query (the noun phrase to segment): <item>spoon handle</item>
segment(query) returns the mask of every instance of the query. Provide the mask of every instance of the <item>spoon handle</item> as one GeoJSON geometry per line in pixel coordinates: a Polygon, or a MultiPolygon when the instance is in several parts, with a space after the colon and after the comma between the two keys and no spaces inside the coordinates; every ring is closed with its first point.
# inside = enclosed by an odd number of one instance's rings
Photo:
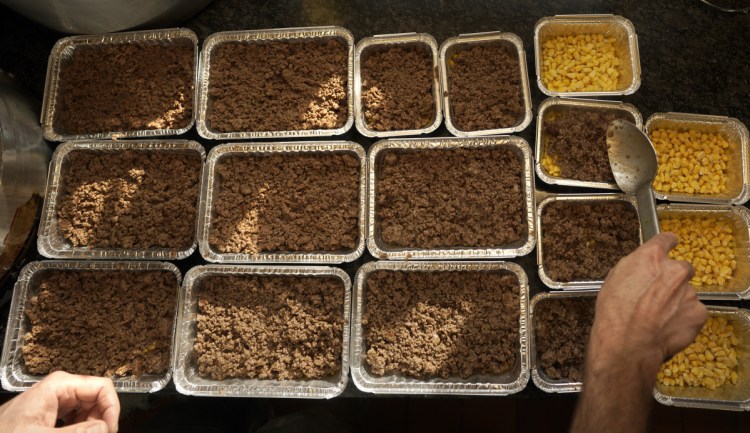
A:
{"type": "Polygon", "coordinates": [[[636,198],[639,217],[642,229],[643,239],[644,243],[660,232],[659,224],[656,209],[655,199],[650,184],[647,184],[636,191],[636,198]]]}

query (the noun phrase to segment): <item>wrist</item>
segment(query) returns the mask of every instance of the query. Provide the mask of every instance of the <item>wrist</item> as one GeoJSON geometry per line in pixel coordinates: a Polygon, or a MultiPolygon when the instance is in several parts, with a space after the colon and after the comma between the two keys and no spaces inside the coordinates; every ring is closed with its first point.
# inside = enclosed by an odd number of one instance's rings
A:
{"type": "Polygon", "coordinates": [[[658,347],[633,339],[631,333],[625,332],[622,338],[615,338],[612,332],[603,331],[595,326],[591,333],[586,359],[586,374],[591,373],[597,376],[610,374],[617,375],[624,375],[634,378],[634,374],[652,386],[663,360],[663,356],[658,347]]]}

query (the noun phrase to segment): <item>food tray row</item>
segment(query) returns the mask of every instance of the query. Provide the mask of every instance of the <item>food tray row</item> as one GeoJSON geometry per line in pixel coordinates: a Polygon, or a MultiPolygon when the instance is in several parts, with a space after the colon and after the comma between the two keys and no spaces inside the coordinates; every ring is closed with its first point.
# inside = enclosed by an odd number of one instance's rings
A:
{"type": "MultiPolygon", "coordinates": [[[[507,395],[523,390],[531,376],[538,387],[546,392],[575,392],[581,389],[581,382],[564,378],[573,375],[563,371],[561,380],[547,377],[547,352],[551,337],[555,344],[578,344],[582,354],[584,343],[569,335],[555,337],[553,328],[564,327],[566,318],[542,312],[540,306],[571,299],[594,299],[594,292],[540,293],[529,302],[528,280],[520,265],[504,262],[371,262],[361,267],[356,276],[353,289],[346,273],[337,268],[308,266],[274,266],[209,265],[192,268],[181,283],[181,275],[174,265],[163,262],[139,262],[41,261],[26,265],[15,287],[0,369],[5,390],[25,390],[44,376],[28,372],[39,365],[41,355],[55,353],[52,365],[71,356],[66,352],[39,352],[39,347],[49,343],[50,327],[61,333],[69,323],[45,323],[43,300],[54,296],[55,289],[66,290],[66,296],[76,299],[79,289],[56,286],[56,274],[79,275],[84,286],[97,273],[123,272],[135,277],[132,288],[122,287],[120,296],[107,300],[125,310],[133,308],[132,296],[148,273],[163,272],[169,276],[163,290],[172,292],[172,307],[167,307],[170,326],[162,330],[170,340],[162,355],[170,360],[162,373],[141,375],[115,374],[114,383],[119,392],[156,392],[173,379],[178,391],[187,395],[257,397],[333,398],[343,392],[350,374],[356,386],[367,393],[398,394],[507,395]],[[253,315],[279,301],[298,312],[274,330],[286,339],[272,341],[253,315]],[[305,326],[321,326],[315,319],[326,316],[335,329],[304,337],[305,326]],[[299,373],[283,356],[292,357],[316,376],[287,378],[279,375],[299,373]],[[329,283],[328,289],[294,292],[302,283],[294,278],[329,283]],[[388,298],[406,299],[406,310],[394,309],[388,298]],[[464,283],[452,294],[440,281],[453,286],[457,278],[464,283]],[[252,356],[265,349],[274,353],[260,361],[252,356]],[[328,313],[311,309],[330,302],[328,313]],[[326,370],[316,369],[327,362],[336,367],[326,370]],[[303,347],[321,348],[305,353],[303,347]]],[[[709,314],[726,318],[734,327],[739,339],[739,382],[713,390],[657,386],[654,395],[665,404],[750,410],[750,381],[747,377],[750,358],[750,313],[744,309],[710,306],[709,314]]],[[[106,333],[106,328],[129,326],[113,320],[97,324],[97,309],[85,308],[72,320],[106,333]]],[[[570,350],[554,359],[571,366],[570,350]]],[[[117,285],[122,275],[104,274],[109,284],[117,285]]],[[[278,320],[266,312],[265,321],[278,320]]],[[[85,363],[77,350],[73,358],[85,363]]],[[[89,335],[78,328],[76,335],[89,335]]],[[[584,328],[583,320],[573,324],[584,328]]]]}
{"type": "MultiPolygon", "coordinates": [[[[159,136],[185,133],[194,123],[202,137],[212,139],[315,137],[344,134],[354,123],[363,135],[380,137],[425,134],[435,130],[442,121],[444,107],[447,128],[457,136],[504,134],[522,130],[531,123],[532,112],[528,74],[522,40],[514,34],[495,32],[462,35],[448,39],[440,48],[432,36],[422,33],[383,35],[363,39],[355,46],[352,33],[342,27],[320,27],[221,32],[207,37],[199,54],[197,35],[185,28],[61,38],[50,55],[41,121],[46,139],[53,141],[159,136]],[[505,61],[491,78],[476,74],[489,54],[505,61]],[[485,104],[497,109],[506,103],[511,105],[488,121],[485,104]],[[397,106],[413,104],[404,109],[422,117],[405,121],[397,106]],[[149,102],[143,106],[124,102],[129,94],[149,102]],[[395,58],[406,63],[402,70],[389,66],[395,58]],[[264,110],[266,120],[253,118],[264,110]],[[292,110],[291,105],[305,107],[306,111],[292,110]],[[489,79],[493,82],[475,84],[478,80],[489,79]],[[275,106],[256,105],[261,100],[275,106]],[[482,92],[472,86],[482,85],[482,92]]],[[[540,77],[540,44],[559,34],[600,33],[615,41],[621,71],[616,90],[600,92],[551,92],[538,77],[541,90],[551,96],[603,96],[632,94],[640,85],[640,67],[635,30],[626,18],[611,16],[544,17],[535,28],[536,74],[540,77]]]]}

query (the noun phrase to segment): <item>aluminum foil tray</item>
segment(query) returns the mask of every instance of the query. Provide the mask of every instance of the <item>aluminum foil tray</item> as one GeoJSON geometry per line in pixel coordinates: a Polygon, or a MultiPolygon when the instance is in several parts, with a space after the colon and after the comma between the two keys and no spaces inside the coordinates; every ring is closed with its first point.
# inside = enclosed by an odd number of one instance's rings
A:
{"type": "Polygon", "coordinates": [[[590,97],[628,95],[634,93],[639,87],[641,83],[641,70],[637,35],[632,22],[621,16],[602,14],[604,15],[559,15],[540,19],[537,23],[534,30],[535,64],[539,89],[547,96],[590,97]],[[543,82],[541,77],[543,44],[551,38],[566,35],[588,34],[590,33],[601,33],[606,36],[615,38],[615,47],[616,53],[621,62],[618,71],[620,73],[616,90],[612,91],[584,92],[558,92],[549,90],[543,82]]]}
{"type": "Polygon", "coordinates": [[[254,144],[248,143],[224,144],[214,147],[209,153],[204,173],[203,186],[200,197],[199,218],[199,249],[202,256],[209,262],[234,263],[320,263],[329,264],[351,262],[360,257],[365,250],[366,186],[367,173],[365,152],[359,144],[353,142],[333,141],[329,142],[318,141],[316,142],[289,142],[254,144]],[[238,253],[222,253],[215,249],[209,241],[213,212],[212,208],[214,198],[218,193],[220,187],[217,172],[217,163],[227,155],[287,154],[320,153],[326,152],[352,154],[360,161],[359,198],[359,220],[358,224],[359,236],[357,247],[353,250],[339,251],[295,252],[265,252],[257,255],[238,253]]]}
{"type": "MultiPolygon", "coordinates": [[[[192,30],[184,28],[175,28],[171,29],[137,31],[97,35],[86,35],[67,37],[59,40],[54,46],[49,58],[42,108],[41,123],[45,139],[57,142],[86,139],[110,139],[135,137],[144,138],[182,134],[191,129],[195,121],[196,112],[194,99],[191,119],[188,125],[182,128],[174,129],[156,129],[121,131],[113,131],[102,133],[76,134],[66,134],[59,130],[56,120],[56,102],[59,90],[61,70],[65,61],[71,57],[75,49],[79,46],[90,46],[135,43],[143,43],[165,45],[189,45],[194,47],[193,69],[197,72],[198,58],[198,38],[192,30]]],[[[194,84],[196,74],[194,71],[194,84]]]]}
{"type": "Polygon", "coordinates": [[[368,171],[368,226],[367,247],[371,254],[377,259],[408,260],[419,260],[423,259],[440,260],[467,259],[492,259],[522,256],[530,253],[536,244],[536,221],[534,217],[535,198],[533,164],[530,147],[524,139],[514,136],[498,136],[481,138],[443,138],[397,139],[381,140],[371,147],[369,154],[368,171]],[[380,166],[384,155],[391,151],[416,151],[423,152],[435,149],[488,148],[491,147],[506,147],[512,149],[522,161],[523,171],[522,178],[527,218],[527,236],[514,244],[493,248],[480,248],[466,247],[435,249],[410,248],[394,247],[386,244],[381,240],[380,223],[377,217],[377,179],[380,175],[380,166]]]}
{"type": "Polygon", "coordinates": [[[552,176],[543,169],[541,162],[546,150],[546,137],[543,127],[549,116],[564,112],[594,110],[609,113],[623,113],[631,117],[631,121],[640,129],[642,125],[642,117],[639,111],[631,104],[614,101],[603,101],[580,99],[549,98],[542,102],[539,108],[536,125],[536,143],[535,162],[536,173],[542,181],[548,184],[555,185],[613,190],[620,190],[615,182],[582,181],[570,178],[552,176]]]}
{"type": "MultiPolygon", "coordinates": [[[[30,329],[24,314],[27,300],[35,294],[40,277],[50,271],[72,271],[85,270],[108,271],[130,271],[134,272],[151,271],[168,271],[174,273],[176,281],[175,287],[176,291],[181,281],[181,273],[175,265],[165,262],[109,261],[40,261],[30,263],[23,268],[15,285],[5,337],[0,368],[2,387],[6,390],[16,392],[26,390],[36,383],[42,380],[44,376],[31,375],[24,372],[22,351],[25,335],[30,329]]],[[[113,378],[115,389],[119,392],[146,393],[159,391],[167,385],[172,375],[171,364],[166,373],[159,375],[126,376],[113,378]]],[[[177,320],[177,305],[176,303],[172,332],[174,338],[177,320]]],[[[173,342],[170,358],[175,358],[175,346],[173,342]]]]}
{"type": "MultiPolygon", "coordinates": [[[[636,204],[635,197],[631,195],[617,194],[563,194],[559,195],[550,195],[539,203],[536,215],[539,234],[539,238],[537,252],[537,259],[539,276],[542,282],[549,288],[566,290],[573,289],[594,289],[598,290],[601,286],[604,280],[593,280],[562,282],[551,279],[546,272],[544,266],[544,259],[543,242],[544,236],[542,222],[542,214],[545,207],[550,204],[557,201],[585,202],[608,201],[622,201],[631,204],[637,214],[638,210],[636,204]]],[[[639,232],[640,242],[643,243],[642,228],[638,222],[641,229],[639,232]]]]}
{"type": "Polygon", "coordinates": [[[442,44],[439,55],[442,84],[442,93],[445,121],[447,129],[454,135],[460,137],[466,137],[505,134],[509,134],[524,130],[530,123],[532,119],[532,106],[530,94],[530,88],[526,60],[526,55],[521,38],[512,33],[490,32],[484,33],[464,34],[450,38],[442,44]],[[461,129],[453,123],[450,101],[449,61],[455,53],[468,49],[477,45],[497,45],[506,46],[517,53],[520,68],[522,97],[524,104],[524,114],[516,124],[508,127],[483,130],[466,131],[461,129]]]}
{"type": "MultiPolygon", "coordinates": [[[[63,198],[65,183],[64,170],[69,160],[68,154],[77,151],[110,152],[129,150],[164,152],[176,154],[192,154],[200,156],[202,163],[206,156],[204,148],[194,141],[180,140],[132,140],[130,141],[87,141],[67,142],[58,146],[53,154],[49,169],[45,201],[40,221],[37,248],[42,255],[49,258],[120,260],[132,259],[147,260],[179,260],[188,257],[195,251],[198,242],[196,225],[196,234],[191,245],[181,249],[158,248],[146,249],[100,248],[76,247],[64,238],[60,230],[57,212],[63,198]]],[[[199,191],[203,189],[199,182],[199,191]]],[[[201,172],[199,179],[204,178],[201,172]]]]}
{"type": "Polygon", "coordinates": [[[350,129],[354,122],[353,93],[353,63],[354,39],[350,31],[344,28],[335,26],[320,26],[322,27],[289,28],[262,30],[232,31],[216,33],[209,36],[205,39],[201,55],[200,68],[196,90],[198,104],[197,125],[197,130],[201,137],[216,140],[253,139],[270,138],[276,139],[298,137],[324,137],[344,134],[350,129]],[[235,42],[248,43],[288,42],[319,39],[324,40],[331,38],[337,39],[346,45],[348,51],[347,72],[347,119],[343,126],[333,129],[310,129],[267,131],[247,131],[221,132],[213,129],[207,120],[207,113],[211,108],[212,101],[209,95],[209,89],[211,85],[211,68],[214,49],[222,44],[235,42]]]}
{"type": "Polygon", "coordinates": [[[354,102],[355,124],[358,131],[363,135],[369,137],[391,137],[427,134],[437,129],[442,121],[442,99],[440,95],[440,75],[438,65],[438,45],[436,40],[430,35],[423,33],[405,33],[401,34],[379,35],[362,39],[356,46],[354,61],[354,102]],[[422,47],[431,53],[434,74],[432,86],[435,105],[435,115],[431,123],[423,128],[408,130],[379,131],[371,129],[367,126],[362,99],[363,88],[362,65],[370,53],[374,51],[387,49],[394,46],[411,47],[422,47]]]}
{"type": "Polygon", "coordinates": [[[727,192],[716,195],[677,193],[664,193],[654,189],[654,194],[657,199],[678,202],[684,202],[718,204],[731,204],[740,205],[746,203],[750,197],[750,134],[746,126],[736,119],[722,116],[676,113],[655,113],[649,117],[645,125],[645,133],[650,136],[651,132],[656,129],[665,128],[681,130],[695,129],[701,132],[720,133],[727,141],[729,145],[728,152],[729,159],[727,169],[727,192]]]}
{"type": "Polygon", "coordinates": [[[192,268],[186,275],[180,297],[178,314],[177,351],[174,360],[174,381],[177,391],[183,394],[199,396],[285,398],[310,398],[327,399],[335,397],[343,392],[348,382],[351,293],[351,283],[347,274],[340,269],[328,267],[298,266],[273,266],[208,265],[192,268]],[[202,279],[214,275],[297,276],[334,277],[341,280],[344,297],[342,301],[342,315],[344,319],[341,364],[341,370],[337,376],[316,380],[290,380],[236,379],[217,380],[201,377],[198,372],[193,346],[197,331],[198,290],[202,279]]]}
{"type": "Polygon", "coordinates": [[[365,392],[380,394],[437,395],[508,395],[519,392],[524,389],[529,380],[527,315],[529,291],[528,280],[522,268],[514,263],[498,262],[398,262],[377,261],[368,263],[361,267],[356,275],[352,325],[352,336],[350,352],[352,378],[357,388],[365,392]],[[513,370],[501,376],[493,375],[472,376],[466,379],[455,377],[420,380],[394,375],[376,377],[369,372],[365,360],[367,348],[362,322],[363,312],[366,307],[365,302],[366,283],[369,274],[379,270],[406,272],[465,271],[476,272],[511,272],[517,276],[520,287],[520,305],[518,355],[518,360],[513,370]]]}

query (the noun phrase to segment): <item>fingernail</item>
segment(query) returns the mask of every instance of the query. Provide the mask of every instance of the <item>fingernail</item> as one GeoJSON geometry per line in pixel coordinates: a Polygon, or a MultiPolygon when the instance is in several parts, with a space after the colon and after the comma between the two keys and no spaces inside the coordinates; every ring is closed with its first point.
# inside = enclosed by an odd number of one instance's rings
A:
{"type": "Polygon", "coordinates": [[[105,424],[103,423],[96,423],[95,425],[91,426],[87,429],[85,433],[107,433],[107,429],[105,424]]]}

